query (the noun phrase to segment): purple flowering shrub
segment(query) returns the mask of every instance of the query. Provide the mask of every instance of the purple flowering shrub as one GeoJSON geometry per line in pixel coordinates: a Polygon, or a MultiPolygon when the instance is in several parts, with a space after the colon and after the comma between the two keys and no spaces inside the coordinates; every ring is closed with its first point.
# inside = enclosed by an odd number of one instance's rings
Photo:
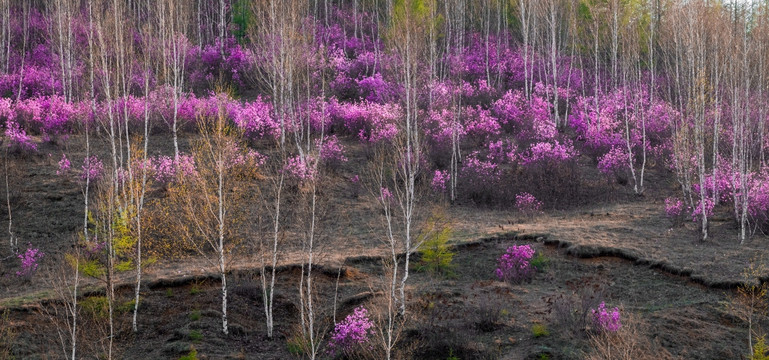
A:
{"type": "MultiPolygon", "coordinates": [[[[234,37],[229,37],[221,44],[219,38],[215,39],[213,44],[206,45],[201,49],[196,46],[180,46],[187,50],[188,66],[188,77],[191,85],[197,89],[208,89],[221,74],[225,81],[243,87],[246,83],[245,75],[254,68],[257,61],[256,56],[249,50],[241,46],[234,37]],[[224,47],[224,54],[219,50],[224,47]]],[[[187,38],[180,38],[176,40],[184,44],[188,43],[187,38]]]]}
{"type": "Polygon", "coordinates": [[[685,206],[682,200],[674,197],[669,197],[665,199],[665,208],[666,216],[676,222],[680,219],[684,211],[685,206]]]}
{"type": "Polygon", "coordinates": [[[761,172],[752,178],[748,194],[749,198],[748,213],[753,222],[763,229],[767,229],[769,226],[769,168],[763,168],[761,172]]]}
{"type": "Polygon", "coordinates": [[[447,190],[447,183],[450,179],[450,175],[447,170],[435,170],[431,184],[432,189],[436,192],[441,193],[445,193],[447,190]]]}
{"type": "Polygon", "coordinates": [[[402,111],[399,105],[391,103],[389,104],[381,104],[364,101],[359,103],[341,103],[333,99],[329,104],[329,109],[332,121],[333,128],[343,130],[347,133],[357,135],[362,142],[375,143],[386,141],[392,141],[398,133],[397,121],[402,117],[402,111]]]}
{"type": "Polygon", "coordinates": [[[703,210],[707,217],[712,217],[715,204],[711,197],[707,197],[701,199],[697,202],[692,210],[691,215],[692,221],[697,222],[703,215],[703,210]]]}
{"type": "Polygon", "coordinates": [[[497,119],[491,115],[490,111],[478,106],[474,107],[467,107],[463,110],[465,122],[465,130],[468,136],[476,139],[479,143],[483,143],[487,139],[497,136],[501,133],[501,127],[497,119]]]}
{"type": "Polygon", "coordinates": [[[58,169],[55,173],[60,176],[65,175],[68,173],[71,167],[71,163],[67,157],[63,152],[61,160],[58,163],[58,169]]]}
{"type": "Polygon", "coordinates": [[[236,103],[229,106],[229,114],[237,126],[244,132],[246,136],[254,138],[262,138],[267,137],[278,138],[280,135],[280,124],[274,117],[271,103],[264,101],[260,96],[256,100],[241,105],[236,103]]]}
{"type": "Polygon", "coordinates": [[[470,198],[479,203],[487,203],[491,201],[495,193],[495,185],[499,184],[503,174],[499,162],[478,151],[475,151],[466,156],[458,174],[459,178],[458,187],[461,187],[463,193],[470,198]]]}
{"type": "Polygon", "coordinates": [[[369,318],[367,309],[361,306],[359,306],[341,322],[336,324],[332,332],[328,347],[329,354],[333,355],[337,353],[341,353],[348,355],[354,351],[356,346],[366,345],[369,341],[369,338],[373,333],[374,324],[369,318]]]}
{"type": "Polygon", "coordinates": [[[621,146],[614,146],[605,154],[599,157],[597,166],[598,170],[609,178],[614,177],[621,183],[627,183],[627,173],[630,165],[632,165],[626,148],[621,146]]]}
{"type": "Polygon", "coordinates": [[[39,265],[38,262],[45,254],[38,249],[37,248],[33,248],[31,244],[29,244],[25,252],[17,256],[21,261],[21,269],[15,273],[18,277],[26,276],[30,276],[37,270],[39,265]]]}
{"type": "Polygon", "coordinates": [[[92,156],[85,158],[83,164],[81,168],[81,172],[80,179],[85,182],[87,179],[92,184],[101,180],[104,174],[104,167],[102,161],[96,155],[92,155],[92,156]]]}
{"type": "Polygon", "coordinates": [[[525,95],[519,90],[511,90],[506,93],[499,99],[494,102],[492,108],[492,113],[499,118],[504,129],[508,132],[515,135],[518,140],[525,141],[541,141],[553,139],[557,134],[557,130],[551,114],[553,105],[537,95],[533,95],[530,101],[526,99],[525,95]]]}
{"type": "Polygon", "coordinates": [[[313,180],[317,175],[316,169],[312,166],[315,161],[311,156],[307,155],[303,158],[299,155],[289,158],[282,170],[290,179],[296,180],[300,183],[313,180]]]}
{"type": "Polygon", "coordinates": [[[530,245],[513,245],[507,249],[505,253],[500,256],[497,261],[498,266],[495,271],[496,276],[500,280],[516,284],[531,280],[534,275],[536,268],[531,264],[531,260],[535,252],[530,245]]]}
{"type": "Polygon", "coordinates": [[[344,153],[345,153],[344,147],[339,141],[336,135],[325,136],[321,145],[320,139],[315,140],[316,147],[319,147],[320,160],[324,163],[332,167],[337,167],[348,160],[344,153]]]}
{"type": "Polygon", "coordinates": [[[517,190],[524,191],[536,196],[540,201],[559,206],[565,206],[581,192],[580,183],[581,179],[578,170],[577,162],[579,154],[569,139],[561,141],[557,140],[534,143],[518,153],[510,152],[507,157],[515,159],[519,169],[515,177],[515,182],[526,186],[517,190]]]}
{"type": "Polygon", "coordinates": [[[565,141],[562,143],[556,140],[552,142],[538,142],[531,145],[527,151],[521,154],[520,161],[521,165],[526,166],[530,166],[540,164],[555,165],[572,160],[577,156],[577,153],[570,141],[565,141]]]}
{"type": "Polygon", "coordinates": [[[610,311],[607,310],[604,302],[601,302],[597,309],[591,309],[591,312],[593,324],[593,328],[601,332],[617,332],[621,328],[620,311],[617,307],[610,311]]]}
{"type": "Polygon", "coordinates": [[[148,159],[148,167],[149,173],[153,180],[158,183],[165,186],[177,180],[179,176],[186,177],[191,177],[196,176],[197,172],[194,159],[191,155],[180,154],[178,159],[168,156],[158,156],[148,159]]]}
{"type": "Polygon", "coordinates": [[[515,198],[515,206],[518,211],[523,214],[527,216],[532,216],[541,213],[543,204],[532,195],[528,193],[524,192],[516,195],[515,198]]]}
{"type": "Polygon", "coordinates": [[[26,132],[16,121],[9,120],[6,124],[6,128],[4,133],[8,142],[7,147],[23,152],[32,152],[37,151],[37,145],[26,132]]]}

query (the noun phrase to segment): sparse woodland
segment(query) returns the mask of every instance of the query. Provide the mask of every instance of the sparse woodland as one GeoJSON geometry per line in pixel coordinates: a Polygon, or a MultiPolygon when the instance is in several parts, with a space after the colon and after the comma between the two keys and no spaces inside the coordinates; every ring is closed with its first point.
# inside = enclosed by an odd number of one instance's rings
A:
{"type": "MultiPolygon", "coordinates": [[[[373,359],[570,358],[613,359],[674,358],[764,358],[767,294],[763,253],[769,216],[769,1],[713,0],[0,0],[0,156],[3,239],[0,260],[0,359],[245,358],[373,359]],[[545,234],[523,234],[522,228],[542,230],[569,216],[599,222],[606,204],[631,204],[654,215],[629,210],[615,219],[654,225],[656,233],[695,239],[683,245],[736,273],[728,294],[681,284],[687,280],[654,278],[655,271],[612,262],[599,265],[565,257],[545,234]],[[704,328],[729,346],[672,340],[680,329],[704,328]],[[476,240],[492,232],[471,222],[488,215],[502,231],[492,240],[462,244],[457,233],[476,240]],[[676,289],[663,294],[632,290],[647,279],[652,288],[676,289]],[[724,247],[751,262],[719,259],[724,247]]],[[[620,244],[581,257],[617,256],[664,270],[663,260],[675,263],[674,275],[729,272],[660,254],[662,245],[620,244]]]]}

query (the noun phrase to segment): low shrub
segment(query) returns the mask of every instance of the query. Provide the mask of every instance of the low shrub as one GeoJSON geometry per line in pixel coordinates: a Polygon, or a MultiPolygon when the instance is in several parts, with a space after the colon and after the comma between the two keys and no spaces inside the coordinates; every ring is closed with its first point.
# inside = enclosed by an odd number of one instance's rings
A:
{"type": "Polygon", "coordinates": [[[542,209],[543,203],[535,198],[532,194],[524,192],[515,195],[515,206],[518,211],[522,214],[527,217],[533,217],[538,214],[542,213],[542,209]]]}
{"type": "Polygon", "coordinates": [[[550,263],[550,259],[540,252],[536,252],[534,256],[530,261],[531,266],[533,266],[536,270],[537,271],[541,272],[545,270],[549,265],[550,263]]]}
{"type": "Polygon", "coordinates": [[[530,245],[513,245],[507,249],[505,253],[497,260],[498,266],[495,272],[496,276],[501,280],[515,284],[521,283],[525,281],[531,281],[536,269],[531,264],[531,260],[535,252],[530,245]]]}
{"type": "Polygon", "coordinates": [[[179,360],[198,360],[197,351],[194,347],[191,347],[189,353],[179,358],[179,360]]]}
{"type": "Polygon", "coordinates": [[[604,332],[617,332],[621,328],[620,313],[619,309],[616,306],[612,311],[608,311],[605,307],[605,303],[601,302],[597,309],[591,309],[591,313],[593,322],[594,329],[604,332]]]}
{"type": "Polygon", "coordinates": [[[766,344],[765,339],[765,335],[757,338],[755,343],[752,349],[752,355],[748,358],[751,360],[769,360],[769,349],[766,344]]]}
{"type": "Polygon", "coordinates": [[[39,265],[38,262],[45,254],[37,248],[33,248],[31,244],[30,244],[24,253],[18,255],[18,257],[21,261],[21,270],[17,271],[16,275],[20,277],[29,277],[37,271],[39,265]]]}
{"type": "Polygon", "coordinates": [[[550,335],[550,333],[546,326],[544,324],[536,323],[532,325],[531,329],[532,335],[536,338],[545,337],[550,335]]]}
{"type": "Polygon", "coordinates": [[[354,309],[353,313],[349,315],[341,322],[336,324],[331,336],[328,346],[330,355],[333,355],[339,352],[346,354],[346,355],[354,351],[356,346],[364,345],[369,342],[369,336],[372,335],[374,325],[368,316],[368,310],[361,306],[354,309]]]}
{"type": "Polygon", "coordinates": [[[453,234],[453,228],[445,221],[441,215],[435,215],[428,220],[427,225],[416,241],[423,243],[420,249],[421,258],[417,266],[417,270],[432,273],[438,273],[449,277],[454,276],[454,266],[452,262],[455,252],[452,251],[448,243],[453,234]]]}
{"type": "Polygon", "coordinates": [[[203,339],[203,335],[201,331],[199,330],[191,330],[188,336],[191,341],[196,342],[196,343],[201,341],[203,339]]]}
{"type": "Polygon", "coordinates": [[[666,360],[675,358],[670,353],[655,340],[650,339],[648,334],[651,332],[647,323],[643,322],[641,318],[631,314],[626,314],[625,319],[625,324],[618,328],[616,332],[595,332],[590,334],[589,343],[590,353],[583,357],[588,360],[603,360],[607,359],[618,360],[666,360]]]}
{"type": "Polygon", "coordinates": [[[98,319],[106,319],[108,316],[108,299],[104,296],[92,296],[84,299],[79,302],[80,307],[85,313],[90,314],[93,318],[98,319]]]}
{"type": "Polygon", "coordinates": [[[596,308],[602,303],[605,296],[606,288],[605,284],[600,280],[590,277],[586,277],[575,281],[567,282],[568,290],[564,292],[554,295],[547,299],[549,307],[549,311],[553,317],[553,321],[561,328],[576,334],[584,331],[592,320],[591,316],[591,310],[596,308]]]}

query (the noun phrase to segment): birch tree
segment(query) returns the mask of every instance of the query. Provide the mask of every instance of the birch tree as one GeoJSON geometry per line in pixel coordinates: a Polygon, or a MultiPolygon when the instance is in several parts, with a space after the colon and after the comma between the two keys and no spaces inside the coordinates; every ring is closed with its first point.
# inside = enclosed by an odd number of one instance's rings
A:
{"type": "Polygon", "coordinates": [[[199,118],[200,138],[193,146],[192,153],[196,167],[195,172],[178,173],[177,185],[172,186],[169,190],[171,200],[179,210],[176,224],[180,234],[210,265],[216,268],[221,280],[221,304],[222,332],[228,334],[227,302],[228,298],[227,274],[237,247],[242,244],[241,232],[243,208],[251,199],[244,182],[252,181],[255,169],[254,158],[244,152],[235,130],[228,125],[224,112],[224,105],[220,103],[219,115],[214,118],[199,118]]]}

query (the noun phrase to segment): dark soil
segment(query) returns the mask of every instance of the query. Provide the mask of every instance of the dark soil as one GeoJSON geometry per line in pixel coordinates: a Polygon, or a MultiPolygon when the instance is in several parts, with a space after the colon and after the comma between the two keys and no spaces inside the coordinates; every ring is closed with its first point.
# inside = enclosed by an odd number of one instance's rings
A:
{"type": "MultiPolygon", "coordinates": [[[[458,248],[455,260],[455,277],[445,278],[439,275],[413,272],[410,282],[410,314],[400,345],[410,350],[404,357],[422,359],[445,359],[451,355],[464,359],[533,359],[546,353],[551,359],[582,359],[590,353],[587,331],[562,326],[552,311],[552,300],[560,296],[568,296],[580,288],[602,286],[607,307],[620,306],[624,317],[634,313],[650,326],[641,335],[659,344],[676,358],[699,359],[737,359],[747,351],[746,325],[729,314],[723,304],[730,295],[694,283],[688,279],[615,258],[579,259],[565,255],[563,250],[537,243],[534,247],[550,259],[548,267],[536,275],[531,283],[512,285],[494,280],[495,258],[517,241],[497,239],[458,248]],[[533,324],[544,324],[550,335],[535,338],[532,332],[533,324]]],[[[287,341],[296,334],[298,323],[297,283],[299,271],[293,268],[281,270],[276,295],[276,338],[266,339],[260,285],[257,274],[244,271],[233,273],[229,304],[230,336],[221,332],[220,291],[218,281],[209,279],[147,289],[143,292],[138,334],[130,331],[130,313],[118,310],[115,347],[120,359],[176,359],[196,349],[201,359],[291,359],[287,341]]],[[[55,303],[15,309],[8,314],[15,336],[10,350],[18,359],[59,358],[61,353],[53,324],[55,303]]],[[[360,260],[340,271],[337,320],[360,304],[372,308],[382,297],[369,291],[380,281],[381,265],[375,260],[360,260]]],[[[318,291],[316,301],[324,316],[318,317],[323,337],[328,335],[332,322],[334,270],[317,271],[318,291]]],[[[104,346],[105,320],[89,309],[80,312],[89,325],[81,339],[82,352],[100,353],[104,346]]],[[[131,294],[121,293],[119,303],[127,301],[131,294]]]]}

